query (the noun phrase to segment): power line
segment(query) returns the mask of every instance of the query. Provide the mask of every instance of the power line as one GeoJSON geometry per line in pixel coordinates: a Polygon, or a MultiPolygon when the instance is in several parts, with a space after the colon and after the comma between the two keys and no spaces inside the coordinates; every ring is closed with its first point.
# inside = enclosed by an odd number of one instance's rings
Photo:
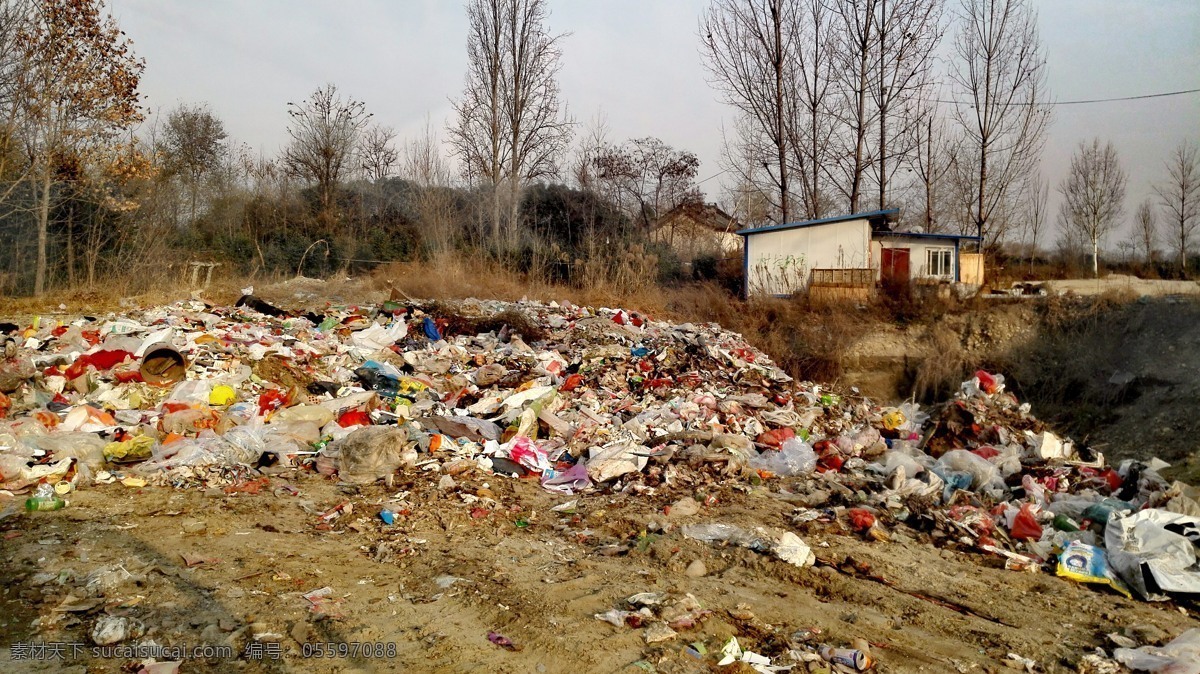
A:
{"type": "Polygon", "coordinates": [[[729,172],[730,169],[724,169],[708,177],[696,182],[696,186],[702,184],[725,173],[729,172]]]}
{"type": "MultiPolygon", "coordinates": [[[[1132,96],[1091,99],[1037,103],[1022,102],[1008,103],[1003,105],[1026,105],[1053,106],[1086,104],[1121,101],[1148,99],[1183,95],[1200,92],[1200,88],[1186,90],[1139,95],[1132,96]]],[[[929,99],[934,102],[967,105],[973,105],[972,101],[965,101],[942,99],[929,99]]]]}
{"type": "MultiPolygon", "coordinates": [[[[1136,100],[1170,97],[1191,94],[1200,92],[1200,88],[1193,89],[1129,96],[1092,99],[1086,99],[1037,103],[1019,102],[1007,103],[1003,105],[1037,105],[1050,107],[1054,106],[1087,104],[1136,100]]],[[[933,102],[953,104],[972,105],[972,101],[961,101],[949,99],[928,99],[933,102]]],[[[699,185],[729,172],[731,169],[724,169],[695,183],[699,185]]]]}

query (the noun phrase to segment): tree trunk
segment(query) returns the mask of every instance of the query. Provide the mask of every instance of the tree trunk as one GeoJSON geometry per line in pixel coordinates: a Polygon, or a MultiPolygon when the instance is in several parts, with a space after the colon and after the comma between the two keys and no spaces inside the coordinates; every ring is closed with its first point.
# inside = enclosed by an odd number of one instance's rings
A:
{"type": "Polygon", "coordinates": [[[856,99],[856,141],[850,200],[850,213],[858,212],[863,170],[863,157],[866,134],[867,56],[867,50],[864,45],[861,52],[859,67],[859,80],[856,99]]]}
{"type": "Polygon", "coordinates": [[[195,176],[193,176],[190,182],[190,215],[189,224],[194,225],[196,217],[197,191],[197,180],[195,176]]]}
{"type": "Polygon", "coordinates": [[[978,244],[982,252],[984,243],[982,238],[985,220],[984,216],[985,210],[985,193],[987,182],[987,147],[986,142],[981,147],[980,157],[979,180],[979,187],[976,218],[977,234],[980,238],[978,244]]]}
{"type": "Polygon", "coordinates": [[[878,209],[883,210],[886,206],[887,175],[886,170],[887,155],[886,151],[887,145],[886,125],[887,113],[885,82],[885,73],[884,56],[886,49],[886,40],[887,32],[884,28],[887,14],[886,0],[881,5],[881,13],[879,65],[880,108],[879,113],[879,200],[878,209]]]}
{"type": "Polygon", "coordinates": [[[812,107],[811,126],[811,140],[812,152],[809,159],[812,187],[811,194],[810,217],[814,219],[822,218],[822,209],[820,203],[820,195],[818,178],[820,168],[817,164],[818,149],[819,143],[817,138],[818,124],[817,106],[815,102],[812,107]]]}
{"type": "Polygon", "coordinates": [[[1098,239],[1093,238],[1092,265],[1094,278],[1098,278],[1098,239]]]}
{"type": "Polygon", "coordinates": [[[771,10],[774,26],[775,53],[773,63],[775,82],[775,93],[776,143],[780,175],[779,179],[780,195],[781,223],[788,223],[790,214],[789,203],[787,155],[788,148],[784,133],[784,98],[783,69],[784,63],[782,39],[782,19],[779,3],[772,3],[771,10]]]}
{"type": "Polygon", "coordinates": [[[72,205],[68,211],[67,218],[67,235],[66,244],[67,266],[68,285],[73,289],[76,281],[75,274],[75,254],[74,247],[73,214],[74,206],[72,205]]]}
{"type": "Polygon", "coordinates": [[[520,207],[520,182],[517,173],[514,171],[510,179],[510,196],[511,200],[510,209],[510,219],[507,240],[511,244],[515,243],[520,207]]]}
{"type": "Polygon", "coordinates": [[[48,232],[49,211],[52,181],[49,167],[45,167],[42,179],[40,200],[38,212],[38,239],[37,258],[35,276],[35,295],[42,295],[46,288],[48,232]]]}
{"type": "Polygon", "coordinates": [[[886,162],[887,158],[886,151],[887,146],[886,123],[886,105],[882,105],[880,109],[880,121],[879,176],[879,204],[878,208],[881,210],[886,208],[887,175],[886,170],[886,162]]]}

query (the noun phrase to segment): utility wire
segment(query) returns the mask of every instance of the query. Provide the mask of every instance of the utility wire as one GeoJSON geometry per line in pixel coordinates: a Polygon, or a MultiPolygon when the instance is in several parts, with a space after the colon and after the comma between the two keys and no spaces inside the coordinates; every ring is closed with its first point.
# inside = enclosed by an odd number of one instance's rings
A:
{"type": "Polygon", "coordinates": [[[724,169],[716,173],[695,183],[697,185],[702,184],[725,173],[729,172],[730,169],[724,169]]]}
{"type": "MultiPolygon", "coordinates": [[[[1058,101],[1039,103],[1017,102],[1004,105],[1027,105],[1052,106],[1086,104],[1159,98],[1183,95],[1200,92],[1200,88],[1186,90],[1120,97],[1093,99],[1086,99],[1066,101],[1058,101]]],[[[973,105],[974,102],[945,99],[928,99],[934,102],[967,105],[973,105]]]]}
{"type": "MultiPolygon", "coordinates": [[[[1117,97],[1036,103],[1018,102],[1004,105],[1026,105],[1053,106],[1087,104],[1149,99],[1185,95],[1200,92],[1200,88],[1186,90],[1120,97],[1117,97]]],[[[927,99],[932,102],[968,105],[973,105],[972,101],[963,101],[948,99],[927,99]]],[[[728,169],[724,169],[716,173],[694,183],[699,185],[731,171],[728,169]]]]}

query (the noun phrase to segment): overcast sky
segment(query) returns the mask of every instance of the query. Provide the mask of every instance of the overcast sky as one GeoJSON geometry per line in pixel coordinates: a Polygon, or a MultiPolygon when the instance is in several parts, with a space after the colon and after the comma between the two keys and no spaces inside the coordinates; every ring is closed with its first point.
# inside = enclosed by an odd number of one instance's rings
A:
{"type": "MultiPolygon", "coordinates": [[[[179,103],[206,103],[225,123],[232,138],[274,156],[286,140],[286,102],[300,100],[327,81],[366,104],[378,122],[396,128],[402,142],[419,132],[427,115],[440,130],[451,113],[450,98],[461,95],[466,65],[466,19],[462,1],[445,0],[110,0],[111,10],[148,64],[140,87],[151,110],[168,109],[179,103]]],[[[550,30],[570,34],[563,42],[562,92],[572,114],[584,124],[600,113],[606,118],[612,141],[654,135],[701,158],[700,180],[717,173],[722,124],[730,124],[735,116],[707,84],[698,49],[697,23],[709,0],[551,0],[550,30]]],[[[1200,0],[1035,0],[1042,38],[1047,51],[1050,92],[1059,101],[1126,96],[1200,88],[1200,0]]],[[[1200,93],[1177,97],[1056,107],[1043,160],[1043,174],[1057,186],[1079,141],[1095,136],[1112,140],[1130,177],[1125,220],[1165,174],[1163,161],[1185,137],[1200,142],[1200,93]]],[[[711,201],[721,198],[721,176],[703,183],[711,201]]]]}

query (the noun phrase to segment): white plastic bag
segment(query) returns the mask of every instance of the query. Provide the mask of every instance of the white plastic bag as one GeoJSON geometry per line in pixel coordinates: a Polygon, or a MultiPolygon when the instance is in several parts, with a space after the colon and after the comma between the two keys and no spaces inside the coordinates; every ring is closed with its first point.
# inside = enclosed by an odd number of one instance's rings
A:
{"type": "Polygon", "coordinates": [[[1183,633],[1164,646],[1144,646],[1137,649],[1119,648],[1115,650],[1114,656],[1117,660],[1135,671],[1145,671],[1160,674],[1200,674],[1200,628],[1193,628],[1183,633]]]}
{"type": "Polygon", "coordinates": [[[767,450],[750,459],[749,464],[753,469],[768,471],[778,476],[792,476],[807,475],[815,469],[817,462],[817,457],[811,446],[797,438],[788,438],[778,451],[774,450],[767,450]]]}
{"type": "Polygon", "coordinates": [[[952,450],[947,452],[936,462],[942,471],[965,472],[972,476],[971,488],[977,491],[995,483],[1002,485],[999,469],[987,460],[967,450],[952,450]]]}

